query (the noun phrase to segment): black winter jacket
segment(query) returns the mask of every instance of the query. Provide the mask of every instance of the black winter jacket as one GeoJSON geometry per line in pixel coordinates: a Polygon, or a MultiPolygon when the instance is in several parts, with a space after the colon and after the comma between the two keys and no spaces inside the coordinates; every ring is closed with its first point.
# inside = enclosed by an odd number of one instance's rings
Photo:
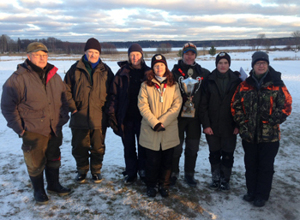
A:
{"type": "Polygon", "coordinates": [[[111,70],[106,64],[101,61],[100,62],[95,69],[93,75],[93,83],[91,80],[89,72],[87,70],[83,61],[84,57],[74,64],[73,64],[66,74],[64,81],[67,86],[67,95],[69,106],[69,110],[72,114],[76,109],[78,111],[76,113],[71,115],[70,126],[71,128],[80,129],[101,129],[99,130],[105,129],[108,125],[107,121],[107,117],[105,113],[105,108],[107,101],[107,96],[109,89],[111,83],[114,75],[111,70]]]}
{"type": "MultiPolygon", "coordinates": [[[[121,67],[116,74],[112,83],[109,96],[110,96],[110,99],[107,111],[109,115],[110,119],[110,123],[116,135],[122,136],[124,131],[124,120],[128,110],[129,106],[128,107],[129,101],[129,87],[131,82],[130,77],[130,71],[137,71],[132,67],[128,61],[124,61],[122,62],[118,62],[118,65],[121,67]]],[[[145,80],[145,73],[150,69],[143,61],[141,71],[144,75],[144,78],[137,83],[140,89],[141,83],[145,80]]],[[[136,118],[142,119],[137,106],[135,106],[137,110],[138,114],[136,118]]],[[[137,99],[139,97],[134,97],[137,99]]]]}
{"type": "Polygon", "coordinates": [[[228,71],[229,82],[226,89],[225,94],[221,95],[221,89],[217,82],[217,75],[218,71],[216,68],[208,77],[206,81],[203,83],[202,88],[200,110],[200,115],[203,128],[204,129],[210,126],[213,131],[215,136],[222,137],[228,137],[232,135],[235,127],[237,127],[233,119],[231,112],[231,100],[234,93],[237,87],[241,82],[238,72],[234,72],[231,70],[228,71]]]}

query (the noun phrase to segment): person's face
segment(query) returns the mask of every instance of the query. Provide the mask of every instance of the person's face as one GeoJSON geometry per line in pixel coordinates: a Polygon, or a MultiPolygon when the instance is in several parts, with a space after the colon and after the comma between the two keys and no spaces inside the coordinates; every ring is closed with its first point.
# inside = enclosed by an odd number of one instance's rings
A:
{"type": "Polygon", "coordinates": [[[184,52],[183,59],[184,63],[188,65],[192,65],[195,61],[196,57],[196,55],[193,51],[189,51],[185,53],[184,52]]]}
{"type": "Polygon", "coordinates": [[[28,59],[35,65],[43,69],[45,68],[47,64],[48,54],[46,52],[42,51],[36,51],[38,52],[34,52],[27,54],[28,59]]]}
{"type": "Polygon", "coordinates": [[[268,69],[268,63],[265,61],[257,61],[254,65],[254,67],[253,67],[256,74],[259,75],[266,73],[268,69]]]}
{"type": "Polygon", "coordinates": [[[219,61],[217,65],[217,69],[220,73],[225,74],[229,69],[229,61],[228,63],[227,59],[223,59],[219,60],[219,61]]]}
{"type": "Polygon", "coordinates": [[[142,58],[142,54],[140,52],[134,51],[130,53],[129,58],[131,63],[133,67],[138,68],[142,67],[141,66],[142,58]]]}
{"type": "Polygon", "coordinates": [[[86,51],[85,54],[89,62],[94,63],[95,63],[99,60],[100,54],[98,50],[92,49],[90,49],[86,51]]]}
{"type": "Polygon", "coordinates": [[[156,76],[163,77],[163,75],[164,75],[166,71],[166,67],[164,63],[160,62],[156,63],[153,67],[154,72],[156,76]]]}

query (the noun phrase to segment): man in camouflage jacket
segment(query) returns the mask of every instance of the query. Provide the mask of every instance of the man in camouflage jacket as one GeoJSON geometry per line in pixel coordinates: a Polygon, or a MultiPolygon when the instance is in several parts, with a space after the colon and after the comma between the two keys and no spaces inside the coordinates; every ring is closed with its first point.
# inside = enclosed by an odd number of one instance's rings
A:
{"type": "Polygon", "coordinates": [[[264,52],[258,51],[253,54],[252,59],[252,69],[248,78],[239,85],[232,99],[231,108],[232,106],[232,114],[236,123],[239,125],[239,130],[245,154],[246,182],[248,193],[242,198],[249,202],[253,202],[254,205],[259,207],[264,206],[269,197],[271,189],[272,181],[274,170],[274,160],[279,148],[280,133],[279,124],[283,123],[291,113],[291,109],[292,99],[285,85],[281,79],[281,73],[274,70],[269,64],[269,56],[264,52]]]}

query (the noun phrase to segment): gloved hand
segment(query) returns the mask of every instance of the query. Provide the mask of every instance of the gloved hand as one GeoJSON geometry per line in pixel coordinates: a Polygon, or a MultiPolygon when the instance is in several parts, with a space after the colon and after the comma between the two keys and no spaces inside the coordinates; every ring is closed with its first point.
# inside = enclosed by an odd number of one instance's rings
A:
{"type": "Polygon", "coordinates": [[[156,124],[153,130],[157,132],[161,131],[165,131],[165,129],[162,124],[163,123],[159,123],[157,124],[156,124]]]}

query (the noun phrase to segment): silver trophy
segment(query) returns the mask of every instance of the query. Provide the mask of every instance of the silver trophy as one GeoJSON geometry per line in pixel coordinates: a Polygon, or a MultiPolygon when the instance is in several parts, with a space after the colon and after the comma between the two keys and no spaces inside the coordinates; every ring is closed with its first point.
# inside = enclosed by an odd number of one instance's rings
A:
{"type": "Polygon", "coordinates": [[[187,101],[184,103],[183,108],[181,115],[181,117],[187,117],[191,118],[195,117],[195,109],[194,104],[192,101],[192,99],[194,95],[199,89],[202,81],[201,77],[196,77],[198,78],[194,79],[191,77],[193,74],[193,69],[189,69],[187,75],[189,76],[185,80],[183,76],[179,77],[178,82],[179,80],[179,84],[181,91],[187,95],[187,101]]]}

